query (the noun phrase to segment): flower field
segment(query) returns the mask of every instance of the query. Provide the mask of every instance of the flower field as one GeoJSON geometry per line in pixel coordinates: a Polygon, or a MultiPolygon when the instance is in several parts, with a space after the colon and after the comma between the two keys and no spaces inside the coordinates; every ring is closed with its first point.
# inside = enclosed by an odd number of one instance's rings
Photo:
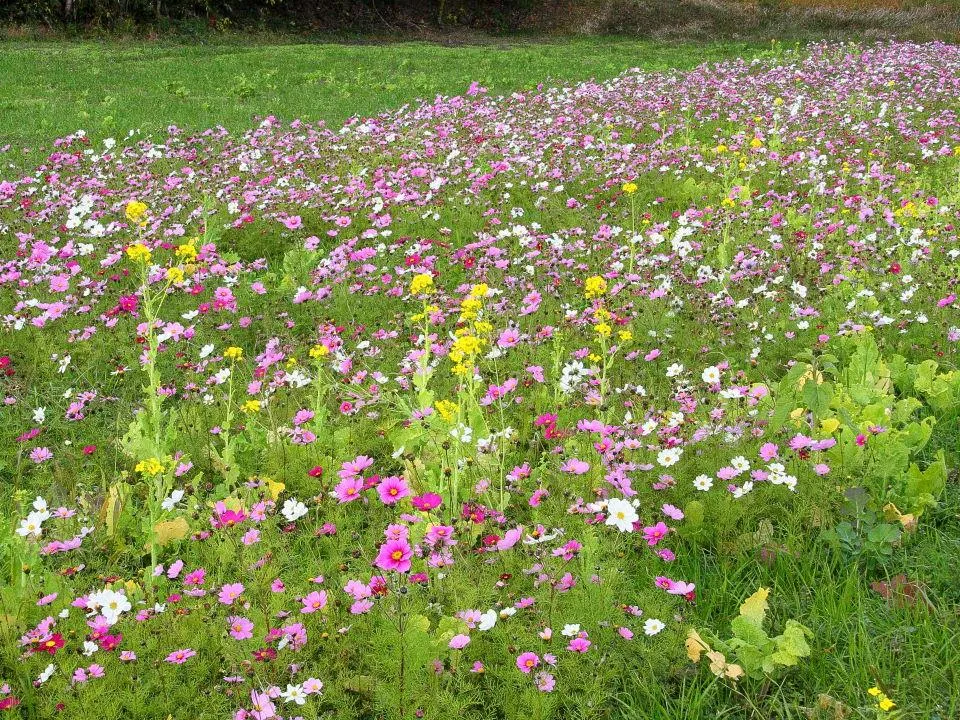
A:
{"type": "Polygon", "coordinates": [[[960,547],[960,496],[955,477],[960,406],[960,242],[960,49],[950,44],[829,44],[672,72],[627,71],[612,80],[491,95],[482,85],[341,126],[266,118],[248,132],[170,130],[160,138],[63,136],[36,166],[0,170],[0,508],[0,716],[32,718],[719,718],[960,718],[960,680],[951,661],[960,631],[956,560],[960,547]]]}

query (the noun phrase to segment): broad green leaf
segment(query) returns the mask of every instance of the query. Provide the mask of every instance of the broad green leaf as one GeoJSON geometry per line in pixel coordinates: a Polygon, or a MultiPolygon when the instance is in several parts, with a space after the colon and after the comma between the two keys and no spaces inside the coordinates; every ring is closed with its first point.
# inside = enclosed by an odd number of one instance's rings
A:
{"type": "Polygon", "coordinates": [[[740,615],[754,621],[758,625],[762,625],[769,605],[767,601],[769,594],[769,589],[761,587],[742,604],[740,608],[740,615]]]}

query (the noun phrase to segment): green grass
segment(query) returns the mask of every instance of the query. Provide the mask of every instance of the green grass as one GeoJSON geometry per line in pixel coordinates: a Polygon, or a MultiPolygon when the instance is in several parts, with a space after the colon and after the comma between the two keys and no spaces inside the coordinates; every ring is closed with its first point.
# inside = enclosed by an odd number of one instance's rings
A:
{"type": "Polygon", "coordinates": [[[0,44],[0,145],[37,146],[82,128],[95,138],[124,136],[132,128],[148,133],[163,132],[171,123],[193,131],[219,125],[237,132],[251,126],[256,116],[274,115],[284,120],[301,119],[339,124],[353,115],[368,116],[438,94],[462,94],[474,79],[498,94],[546,82],[563,83],[592,78],[607,79],[634,65],[650,71],[692,67],[700,63],[761,52],[761,45],[741,43],[668,44],[645,41],[597,38],[544,43],[520,40],[454,47],[426,43],[376,44],[221,44],[6,42],[0,44]]]}

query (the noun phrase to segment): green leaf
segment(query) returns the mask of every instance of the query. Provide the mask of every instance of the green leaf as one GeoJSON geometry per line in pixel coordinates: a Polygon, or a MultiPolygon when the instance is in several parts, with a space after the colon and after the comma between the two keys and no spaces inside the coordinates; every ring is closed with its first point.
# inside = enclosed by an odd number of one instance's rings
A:
{"type": "Polygon", "coordinates": [[[833,398],[833,387],[832,383],[824,382],[817,384],[813,378],[808,378],[804,384],[802,392],[802,396],[804,404],[817,418],[824,418],[828,413],[830,403],[833,398]]]}
{"type": "Polygon", "coordinates": [[[770,643],[770,639],[759,623],[752,619],[742,615],[733,619],[731,623],[731,629],[735,637],[747,644],[764,651],[770,643]]]}
{"type": "Polygon", "coordinates": [[[882,523],[871,528],[867,535],[868,542],[878,544],[888,544],[893,543],[900,539],[901,535],[901,530],[896,526],[889,523],[882,523]]]}

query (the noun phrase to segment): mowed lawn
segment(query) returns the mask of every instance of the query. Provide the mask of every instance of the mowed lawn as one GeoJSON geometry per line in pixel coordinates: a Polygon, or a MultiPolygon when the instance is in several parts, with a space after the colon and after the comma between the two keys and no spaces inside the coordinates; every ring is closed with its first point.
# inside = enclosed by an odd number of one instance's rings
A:
{"type": "Polygon", "coordinates": [[[671,44],[603,38],[546,42],[511,40],[453,47],[424,43],[374,44],[226,44],[8,42],[0,44],[0,146],[11,144],[11,150],[49,144],[53,139],[83,129],[93,138],[120,137],[135,129],[147,133],[164,132],[171,123],[192,131],[221,125],[235,132],[250,127],[258,116],[274,115],[284,120],[300,119],[338,124],[352,116],[371,116],[422,98],[463,93],[474,80],[496,94],[543,84],[610,78],[631,67],[655,70],[690,68],[704,62],[759,54],[765,47],[743,43],[671,44]]]}

